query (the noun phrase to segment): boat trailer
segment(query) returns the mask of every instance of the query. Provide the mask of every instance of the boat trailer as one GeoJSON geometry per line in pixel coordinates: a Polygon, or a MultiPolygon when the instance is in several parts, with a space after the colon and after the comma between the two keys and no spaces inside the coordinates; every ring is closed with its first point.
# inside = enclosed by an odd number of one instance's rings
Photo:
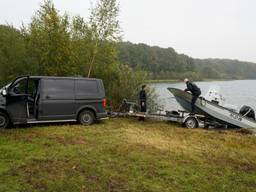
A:
{"type": "Polygon", "coordinates": [[[243,113],[234,111],[233,109],[227,108],[220,105],[214,101],[209,101],[200,96],[196,102],[196,111],[195,115],[191,115],[188,111],[191,111],[191,101],[192,95],[181,90],[173,88],[167,88],[174,96],[176,100],[182,107],[184,111],[180,110],[176,111],[164,111],[158,109],[156,113],[152,113],[148,112],[147,113],[139,112],[139,108],[136,102],[128,102],[125,98],[119,108],[118,112],[110,113],[108,117],[113,117],[118,116],[125,117],[129,116],[134,117],[142,117],[146,119],[152,119],[157,120],[174,122],[181,123],[183,127],[192,128],[202,127],[205,128],[239,128],[256,129],[256,121],[254,116],[254,112],[251,108],[247,106],[243,113]],[[252,111],[252,115],[248,114],[252,111]]]}
{"type": "Polygon", "coordinates": [[[218,122],[208,118],[206,116],[198,114],[192,115],[191,115],[186,111],[179,110],[177,111],[166,111],[164,112],[160,111],[156,113],[147,113],[130,111],[128,112],[113,112],[109,113],[109,117],[111,118],[118,117],[133,117],[138,118],[142,117],[146,119],[149,119],[159,121],[165,121],[177,123],[181,124],[183,127],[190,128],[196,128],[200,127],[207,128],[227,128],[227,127],[219,123],[218,122]]]}

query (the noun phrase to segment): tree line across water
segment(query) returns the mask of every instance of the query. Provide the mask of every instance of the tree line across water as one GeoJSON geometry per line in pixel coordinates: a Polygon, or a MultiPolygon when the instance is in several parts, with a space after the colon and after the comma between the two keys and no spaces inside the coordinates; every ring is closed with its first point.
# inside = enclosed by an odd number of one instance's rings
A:
{"type": "Polygon", "coordinates": [[[239,60],[223,59],[195,59],[183,54],[179,54],[172,48],[162,48],[155,46],[149,46],[145,44],[135,44],[128,42],[120,42],[119,45],[119,60],[132,68],[147,71],[150,75],[151,79],[183,79],[186,77],[190,78],[194,80],[213,79],[256,79],[256,64],[254,63],[238,61],[239,60]]]}
{"type": "Polygon", "coordinates": [[[176,53],[173,48],[164,49],[159,47],[153,47],[143,44],[133,44],[129,42],[122,42],[118,17],[119,9],[117,0],[99,0],[91,10],[89,19],[87,20],[79,16],[71,16],[67,14],[61,14],[55,7],[51,0],[45,0],[32,18],[31,22],[19,29],[6,25],[0,25],[0,87],[20,75],[39,75],[62,76],[94,77],[103,79],[108,98],[115,107],[121,102],[123,98],[132,99],[137,99],[139,87],[149,79],[182,79],[186,77],[196,80],[207,78],[216,79],[235,79],[256,78],[256,64],[231,60],[209,59],[206,60],[194,59],[186,55],[176,53]]]}

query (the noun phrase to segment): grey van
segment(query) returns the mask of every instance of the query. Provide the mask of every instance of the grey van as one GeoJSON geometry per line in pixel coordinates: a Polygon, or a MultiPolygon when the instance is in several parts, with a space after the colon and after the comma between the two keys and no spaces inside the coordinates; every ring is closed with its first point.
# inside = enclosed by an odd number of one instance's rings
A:
{"type": "Polygon", "coordinates": [[[89,125],[93,124],[95,120],[106,118],[107,114],[105,110],[106,106],[105,92],[102,80],[98,79],[86,78],[62,77],[34,76],[23,76],[17,78],[11,83],[1,89],[0,90],[0,128],[5,128],[10,124],[42,123],[76,121],[84,125],[89,125]]]}

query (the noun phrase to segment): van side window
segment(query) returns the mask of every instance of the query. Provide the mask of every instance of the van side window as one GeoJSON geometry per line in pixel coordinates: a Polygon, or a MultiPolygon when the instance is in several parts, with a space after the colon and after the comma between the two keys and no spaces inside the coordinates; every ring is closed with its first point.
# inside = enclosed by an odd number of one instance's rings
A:
{"type": "Polygon", "coordinates": [[[76,80],[76,94],[79,95],[94,95],[98,93],[99,91],[97,83],[97,81],[93,80],[76,80]]]}
{"type": "Polygon", "coordinates": [[[44,80],[43,81],[43,99],[49,99],[70,100],[75,98],[74,94],[75,90],[74,89],[74,80],[58,79],[46,79],[44,80]]]}

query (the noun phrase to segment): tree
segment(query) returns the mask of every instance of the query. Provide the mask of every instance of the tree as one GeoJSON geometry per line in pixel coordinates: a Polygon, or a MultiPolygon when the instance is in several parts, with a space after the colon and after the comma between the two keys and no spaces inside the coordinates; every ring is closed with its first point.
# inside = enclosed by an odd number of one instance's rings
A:
{"type": "Polygon", "coordinates": [[[0,84],[2,85],[12,80],[17,76],[22,75],[27,75],[33,73],[32,67],[29,67],[29,60],[27,56],[27,53],[24,40],[20,31],[11,26],[6,26],[0,25],[0,84]]]}
{"type": "Polygon", "coordinates": [[[90,77],[92,72],[93,66],[95,66],[96,60],[97,55],[101,55],[99,53],[99,48],[103,48],[105,45],[107,49],[111,49],[111,46],[114,50],[115,48],[115,43],[120,40],[120,34],[119,36],[120,31],[119,22],[117,18],[119,11],[119,7],[116,0],[100,0],[97,4],[92,10],[89,23],[88,24],[88,37],[90,38],[91,42],[90,57],[88,75],[86,76],[90,77]]]}
{"type": "Polygon", "coordinates": [[[73,74],[72,68],[71,64],[73,63],[70,56],[71,48],[70,44],[69,23],[69,18],[67,15],[61,16],[59,14],[51,0],[46,0],[41,6],[39,10],[36,13],[27,29],[23,29],[26,39],[29,52],[31,58],[33,58],[38,66],[38,73],[42,75],[69,75],[73,74]]]}

